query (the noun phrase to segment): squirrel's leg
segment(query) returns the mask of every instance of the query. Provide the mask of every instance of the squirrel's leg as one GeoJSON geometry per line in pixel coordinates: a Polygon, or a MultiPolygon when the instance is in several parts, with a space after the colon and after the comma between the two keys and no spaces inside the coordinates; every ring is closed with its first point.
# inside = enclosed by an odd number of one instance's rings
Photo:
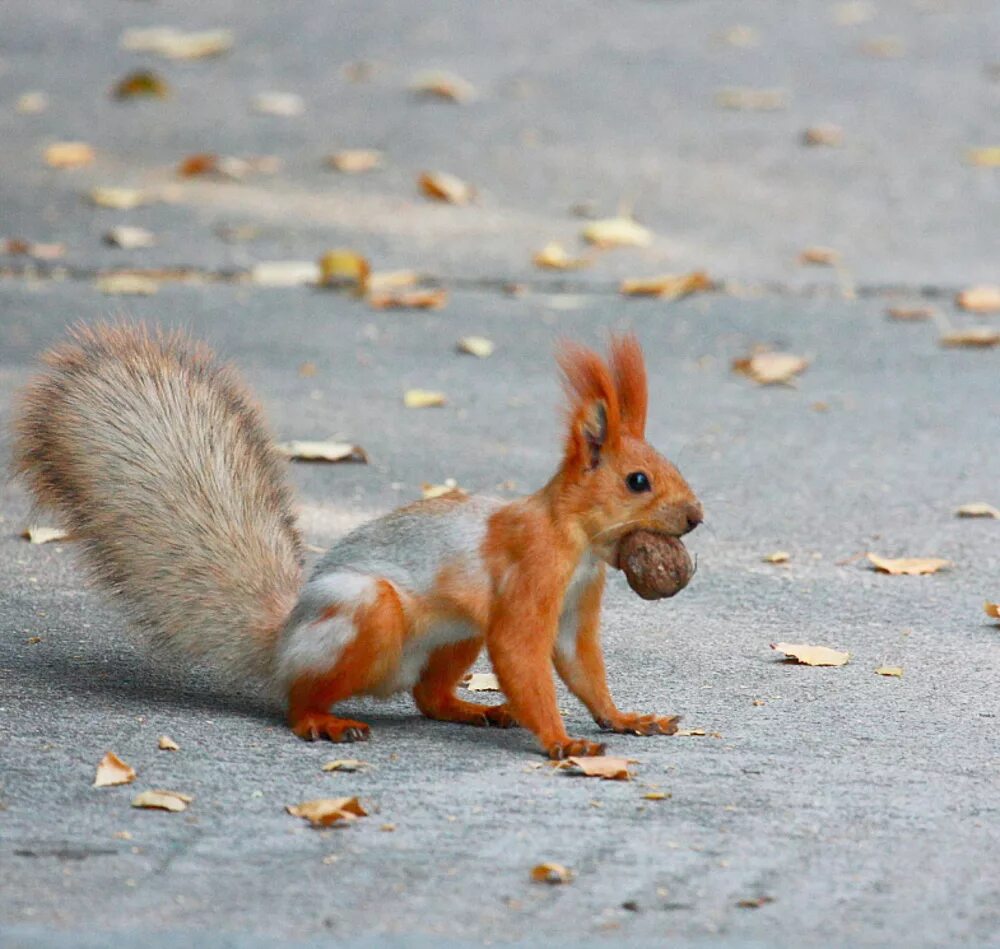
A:
{"type": "Polygon", "coordinates": [[[432,719],[481,726],[509,727],[516,724],[506,704],[490,705],[468,702],[456,696],[455,690],[464,673],[470,668],[481,651],[483,644],[482,638],[478,637],[440,647],[432,653],[418,683],[413,690],[413,697],[421,713],[432,719]]]}
{"type": "Polygon", "coordinates": [[[341,589],[336,589],[337,577],[323,579],[319,593],[334,589],[338,594],[313,618],[303,618],[290,629],[283,644],[282,662],[289,682],[288,701],[288,721],[295,734],[307,740],[324,738],[337,742],[367,740],[370,729],[366,723],[337,717],[328,712],[332,705],[351,696],[369,691],[391,670],[398,659],[405,630],[405,618],[399,597],[391,582],[373,577],[353,577],[341,583],[341,589]]]}
{"type": "Polygon", "coordinates": [[[559,759],[571,756],[600,755],[604,750],[604,744],[569,737],[558,709],[552,673],[552,658],[558,626],[558,614],[561,591],[540,589],[538,581],[520,572],[507,577],[502,594],[494,604],[486,634],[486,641],[491,661],[515,720],[534,733],[550,758],[559,759]]]}
{"type": "Polygon", "coordinates": [[[673,734],[678,728],[679,716],[646,715],[619,711],[609,691],[600,640],[600,609],[604,580],[603,575],[594,580],[582,593],[576,617],[564,617],[563,622],[577,622],[576,635],[560,635],[554,655],[555,666],[563,681],[588,709],[601,729],[638,735],[673,734]]]}

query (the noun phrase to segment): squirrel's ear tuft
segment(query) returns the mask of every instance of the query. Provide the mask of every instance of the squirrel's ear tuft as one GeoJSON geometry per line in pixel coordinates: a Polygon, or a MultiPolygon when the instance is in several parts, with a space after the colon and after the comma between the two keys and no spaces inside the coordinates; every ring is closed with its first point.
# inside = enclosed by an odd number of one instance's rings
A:
{"type": "Polygon", "coordinates": [[[558,349],[558,361],[563,373],[563,380],[568,399],[568,417],[569,427],[566,446],[566,463],[584,470],[590,470],[598,466],[604,451],[618,449],[621,437],[621,425],[618,395],[610,370],[598,354],[580,345],[563,342],[558,349]]]}
{"type": "Polygon", "coordinates": [[[612,337],[610,348],[610,363],[615,387],[619,396],[622,428],[629,436],[639,439],[644,439],[648,401],[647,380],[643,354],[640,344],[634,334],[629,333],[620,336],[612,337]]]}

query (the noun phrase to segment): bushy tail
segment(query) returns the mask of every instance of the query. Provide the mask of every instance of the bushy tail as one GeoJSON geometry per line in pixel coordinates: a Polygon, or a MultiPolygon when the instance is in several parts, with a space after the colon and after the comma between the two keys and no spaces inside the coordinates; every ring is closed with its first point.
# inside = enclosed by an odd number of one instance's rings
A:
{"type": "Polygon", "coordinates": [[[301,547],[281,460],[268,435],[259,410],[233,371],[217,364],[208,348],[179,333],[166,334],[127,324],[76,328],[67,342],[44,356],[47,368],[25,391],[15,423],[14,464],[41,505],[55,510],[81,547],[99,585],[116,596],[137,626],[151,633],[157,644],[208,660],[237,679],[270,673],[277,634],[295,603],[301,583],[301,547]]]}

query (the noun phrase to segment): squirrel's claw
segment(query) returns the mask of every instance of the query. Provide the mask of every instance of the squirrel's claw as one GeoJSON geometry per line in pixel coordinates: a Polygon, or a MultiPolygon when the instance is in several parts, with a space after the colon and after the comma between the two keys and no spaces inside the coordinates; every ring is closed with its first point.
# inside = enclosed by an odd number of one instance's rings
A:
{"type": "Polygon", "coordinates": [[[570,738],[550,744],[546,750],[548,757],[553,760],[560,760],[571,757],[594,756],[604,755],[606,745],[602,743],[593,742],[583,739],[577,739],[570,738]]]}
{"type": "Polygon", "coordinates": [[[677,715],[660,716],[651,714],[644,715],[636,713],[620,713],[614,720],[602,719],[597,721],[598,726],[603,730],[640,736],[661,735],[672,735],[677,731],[681,717],[677,715]]]}
{"type": "Polygon", "coordinates": [[[327,713],[307,713],[298,719],[291,728],[295,734],[304,740],[311,741],[323,739],[339,743],[350,743],[369,740],[371,727],[362,722],[346,719],[341,719],[327,713]]]}

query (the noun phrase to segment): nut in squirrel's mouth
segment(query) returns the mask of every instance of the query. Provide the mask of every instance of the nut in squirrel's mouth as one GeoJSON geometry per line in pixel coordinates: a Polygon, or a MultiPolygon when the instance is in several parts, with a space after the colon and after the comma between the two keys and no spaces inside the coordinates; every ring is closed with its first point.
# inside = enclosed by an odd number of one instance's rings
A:
{"type": "Polygon", "coordinates": [[[688,584],[695,571],[695,566],[685,546],[676,535],[641,529],[628,533],[618,542],[615,566],[625,574],[630,586],[640,597],[650,600],[666,598],[675,595],[688,584]]]}

